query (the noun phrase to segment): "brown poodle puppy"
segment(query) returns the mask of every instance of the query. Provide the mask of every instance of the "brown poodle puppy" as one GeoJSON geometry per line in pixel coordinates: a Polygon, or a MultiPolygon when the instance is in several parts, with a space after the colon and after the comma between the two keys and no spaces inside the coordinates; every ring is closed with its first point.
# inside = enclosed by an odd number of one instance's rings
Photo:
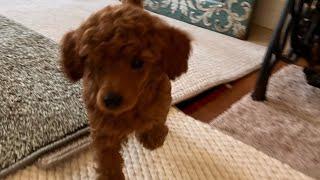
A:
{"type": "Polygon", "coordinates": [[[122,5],[108,6],[89,17],[79,28],[66,34],[62,39],[61,50],[61,66],[66,76],[74,82],[83,79],[83,97],[88,112],[91,135],[96,156],[97,170],[97,179],[109,179],[120,180],[125,178],[122,172],[123,160],[120,153],[121,147],[124,143],[129,133],[135,132],[136,136],[143,146],[149,149],[154,149],[162,145],[168,132],[168,128],[165,123],[171,102],[171,89],[170,80],[174,79],[187,71],[187,62],[191,48],[190,38],[186,33],[170,26],[156,17],[143,10],[141,0],[126,0],[122,5]]]}

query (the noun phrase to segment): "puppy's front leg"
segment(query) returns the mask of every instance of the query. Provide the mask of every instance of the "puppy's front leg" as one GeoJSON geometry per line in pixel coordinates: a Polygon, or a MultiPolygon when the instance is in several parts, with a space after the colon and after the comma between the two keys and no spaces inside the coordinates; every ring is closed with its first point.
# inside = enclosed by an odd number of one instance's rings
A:
{"type": "Polygon", "coordinates": [[[169,110],[171,102],[171,85],[168,76],[163,75],[158,85],[158,90],[149,90],[155,92],[155,97],[152,102],[152,103],[147,106],[142,108],[141,113],[141,118],[147,119],[144,121],[151,122],[155,122],[151,128],[136,132],[136,137],[145,148],[152,150],[162,146],[168,133],[168,128],[165,124],[169,110]]]}
{"type": "Polygon", "coordinates": [[[156,125],[155,125],[150,129],[141,133],[137,133],[136,136],[137,138],[144,147],[148,149],[153,150],[163,145],[163,144],[168,133],[168,127],[164,124],[158,124],[156,125]]]}
{"type": "Polygon", "coordinates": [[[97,176],[97,180],[123,180],[125,179],[124,175],[122,171],[123,164],[123,160],[121,154],[120,155],[121,145],[121,140],[116,139],[109,137],[99,137],[94,139],[93,140],[93,144],[95,152],[96,157],[97,169],[96,167],[97,176]]]}

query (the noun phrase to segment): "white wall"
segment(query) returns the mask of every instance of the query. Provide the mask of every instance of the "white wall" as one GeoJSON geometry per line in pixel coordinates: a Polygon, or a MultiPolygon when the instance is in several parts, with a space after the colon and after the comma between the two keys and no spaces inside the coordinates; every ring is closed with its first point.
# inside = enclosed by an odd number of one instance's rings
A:
{"type": "Polygon", "coordinates": [[[253,21],[254,23],[267,28],[270,29],[274,29],[278,21],[282,10],[286,0],[257,0],[256,9],[254,10],[255,12],[253,15],[253,21]]]}

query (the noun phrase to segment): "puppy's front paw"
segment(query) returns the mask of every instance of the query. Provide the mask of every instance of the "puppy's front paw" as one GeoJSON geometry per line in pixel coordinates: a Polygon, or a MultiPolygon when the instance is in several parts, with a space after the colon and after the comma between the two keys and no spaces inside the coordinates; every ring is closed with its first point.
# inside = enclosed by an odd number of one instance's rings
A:
{"type": "Polygon", "coordinates": [[[168,133],[168,127],[165,125],[157,125],[159,126],[154,126],[151,130],[144,132],[140,134],[137,134],[137,138],[144,147],[148,149],[153,150],[163,145],[163,144],[168,133]]]}

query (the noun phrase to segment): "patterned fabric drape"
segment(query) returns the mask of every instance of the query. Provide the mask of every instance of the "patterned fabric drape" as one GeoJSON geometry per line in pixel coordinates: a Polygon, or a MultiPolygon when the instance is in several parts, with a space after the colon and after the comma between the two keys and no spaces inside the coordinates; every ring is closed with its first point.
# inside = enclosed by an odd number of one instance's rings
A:
{"type": "Polygon", "coordinates": [[[156,13],[164,15],[170,17],[192,24],[211,30],[215,31],[231,36],[242,39],[246,38],[249,23],[252,12],[254,5],[255,0],[144,0],[144,4],[145,8],[156,13]]]}

